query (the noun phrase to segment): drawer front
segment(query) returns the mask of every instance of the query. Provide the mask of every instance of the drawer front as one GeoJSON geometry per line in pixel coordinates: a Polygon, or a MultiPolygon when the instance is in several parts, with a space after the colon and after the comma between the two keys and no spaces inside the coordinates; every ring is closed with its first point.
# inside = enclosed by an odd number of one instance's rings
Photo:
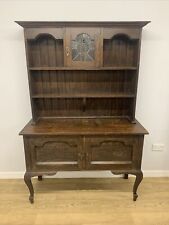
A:
{"type": "Polygon", "coordinates": [[[31,170],[38,171],[49,171],[54,170],[52,171],[61,170],[78,170],[82,169],[83,165],[82,152],[82,139],[77,137],[34,137],[25,139],[26,143],[27,141],[28,148],[26,148],[27,152],[27,155],[29,155],[29,165],[31,170]]]}
{"type": "Polygon", "coordinates": [[[137,137],[89,137],[87,138],[86,139],[86,152],[87,156],[86,165],[87,169],[96,170],[127,170],[136,169],[141,166],[141,158],[142,148],[139,148],[139,138],[137,137]],[[138,152],[141,151],[140,153],[138,152]]]}

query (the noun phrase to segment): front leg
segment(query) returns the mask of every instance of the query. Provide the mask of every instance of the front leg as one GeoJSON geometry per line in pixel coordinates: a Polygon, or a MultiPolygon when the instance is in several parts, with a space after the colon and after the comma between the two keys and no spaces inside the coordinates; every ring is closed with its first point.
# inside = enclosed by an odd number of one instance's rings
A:
{"type": "Polygon", "coordinates": [[[29,200],[32,205],[34,202],[34,191],[33,186],[31,180],[31,176],[32,178],[31,173],[27,172],[26,172],[24,176],[24,180],[26,185],[27,185],[28,188],[30,193],[29,200]]]}
{"type": "Polygon", "coordinates": [[[134,182],[133,191],[133,201],[136,201],[138,197],[137,191],[138,187],[141,182],[143,178],[143,174],[142,171],[137,172],[139,173],[133,174],[136,175],[135,184],[134,182]]]}

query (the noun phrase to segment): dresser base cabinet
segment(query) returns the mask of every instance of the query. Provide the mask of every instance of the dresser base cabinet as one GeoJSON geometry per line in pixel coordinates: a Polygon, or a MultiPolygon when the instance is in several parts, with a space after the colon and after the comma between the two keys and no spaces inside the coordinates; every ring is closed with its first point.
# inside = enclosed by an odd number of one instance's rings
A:
{"type": "Polygon", "coordinates": [[[63,120],[62,126],[59,126],[59,120],[54,123],[41,121],[38,126],[33,125],[30,123],[25,127],[21,133],[24,139],[25,156],[26,164],[26,172],[24,178],[25,182],[29,189],[30,193],[29,199],[32,204],[34,200],[34,192],[31,180],[31,178],[37,176],[38,180],[42,180],[42,175],[53,175],[60,171],[93,171],[108,170],[115,174],[124,174],[124,178],[128,179],[128,174],[132,174],[136,176],[136,178],[133,189],[133,198],[134,202],[138,198],[137,189],[143,177],[141,169],[142,151],[143,147],[144,135],[146,131],[139,123],[133,124],[127,122],[119,124],[116,122],[111,123],[106,122],[98,125],[97,122],[95,127],[92,126],[93,122],[92,120],[79,121],[63,120]],[[67,125],[67,129],[63,130],[65,124],[67,125]]]}

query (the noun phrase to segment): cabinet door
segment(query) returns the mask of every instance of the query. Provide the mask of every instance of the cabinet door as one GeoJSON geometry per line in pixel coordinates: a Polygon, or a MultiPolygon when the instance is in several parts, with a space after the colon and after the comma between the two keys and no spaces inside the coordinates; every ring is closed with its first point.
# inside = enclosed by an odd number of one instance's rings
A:
{"type": "Polygon", "coordinates": [[[100,65],[100,59],[101,57],[99,53],[101,51],[100,48],[100,28],[93,28],[89,27],[91,28],[68,28],[66,29],[65,48],[65,62],[66,66],[75,67],[96,67],[100,65]]]}
{"type": "Polygon", "coordinates": [[[79,137],[66,137],[61,136],[61,137],[24,137],[25,145],[26,157],[27,165],[31,170],[32,171],[43,171],[47,172],[47,171],[70,170],[78,170],[82,169],[83,165],[83,160],[85,160],[82,156],[84,155],[82,147],[83,145],[82,139],[79,137]]]}
{"type": "MultiPolygon", "coordinates": [[[[137,164],[141,158],[139,153],[138,142],[138,138],[136,137],[105,137],[101,136],[103,137],[88,137],[86,140],[86,151],[87,159],[86,161],[87,169],[92,170],[127,170],[136,169],[138,168],[135,168],[140,166],[140,164],[137,164]]],[[[139,150],[142,151],[142,149],[139,150]]]]}

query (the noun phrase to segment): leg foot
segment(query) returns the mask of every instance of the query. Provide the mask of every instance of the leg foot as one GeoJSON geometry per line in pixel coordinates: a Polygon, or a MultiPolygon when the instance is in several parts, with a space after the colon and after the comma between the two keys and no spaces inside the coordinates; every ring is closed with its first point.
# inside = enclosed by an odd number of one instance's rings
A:
{"type": "Polygon", "coordinates": [[[30,173],[28,172],[26,172],[24,176],[24,179],[25,183],[27,186],[29,190],[30,194],[29,199],[30,203],[34,203],[34,191],[33,186],[31,181],[31,177],[32,177],[30,173]]]}
{"type": "Polygon", "coordinates": [[[38,181],[42,181],[42,176],[38,176],[38,181]]]}
{"type": "Polygon", "coordinates": [[[133,192],[133,201],[136,201],[138,197],[138,194],[134,194],[133,192]]]}
{"type": "Polygon", "coordinates": [[[126,179],[128,179],[128,174],[124,174],[123,178],[126,179]]]}
{"type": "Polygon", "coordinates": [[[30,203],[33,204],[34,202],[34,197],[30,195],[29,198],[30,203]]]}
{"type": "Polygon", "coordinates": [[[141,182],[143,178],[143,174],[141,170],[140,172],[139,172],[135,174],[136,176],[136,177],[133,189],[133,201],[136,201],[138,197],[137,191],[138,187],[141,182]]]}

